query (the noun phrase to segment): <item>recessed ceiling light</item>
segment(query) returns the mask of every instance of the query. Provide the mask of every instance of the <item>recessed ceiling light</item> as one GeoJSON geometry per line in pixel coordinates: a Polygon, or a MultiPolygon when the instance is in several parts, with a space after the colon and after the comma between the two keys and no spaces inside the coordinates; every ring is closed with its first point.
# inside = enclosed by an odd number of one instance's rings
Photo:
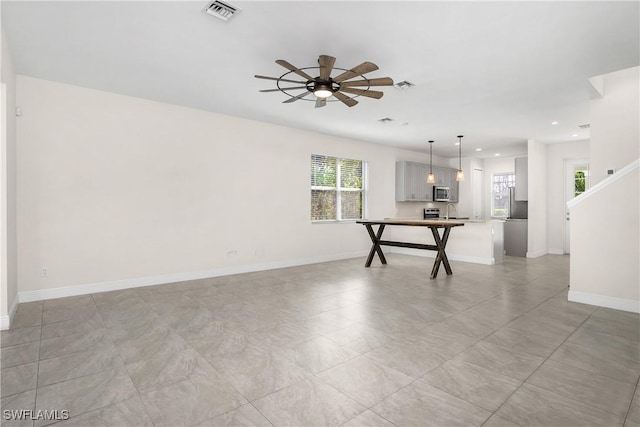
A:
{"type": "Polygon", "coordinates": [[[477,148],[474,150],[478,152],[481,151],[483,150],[480,148],[477,148]]]}
{"type": "Polygon", "coordinates": [[[560,122],[557,121],[554,121],[550,124],[555,125],[556,125],[560,122]]]}
{"type": "Polygon", "coordinates": [[[494,156],[498,157],[502,154],[499,153],[495,153],[494,156]]]}
{"type": "Polygon", "coordinates": [[[577,134],[572,134],[573,137],[577,137],[579,135],[577,134]]]}

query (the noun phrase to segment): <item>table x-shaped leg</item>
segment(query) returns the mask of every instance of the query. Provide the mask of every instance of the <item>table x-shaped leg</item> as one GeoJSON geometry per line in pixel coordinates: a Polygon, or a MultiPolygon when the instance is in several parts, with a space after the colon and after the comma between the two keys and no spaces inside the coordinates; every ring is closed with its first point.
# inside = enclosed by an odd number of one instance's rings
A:
{"type": "Polygon", "coordinates": [[[445,270],[447,275],[452,275],[452,271],[446,254],[445,249],[451,228],[447,227],[444,228],[444,232],[442,238],[440,236],[438,232],[436,227],[430,227],[437,247],[438,251],[432,270],[430,278],[433,279],[437,276],[439,269],[441,263],[444,264],[445,270]]]}
{"type": "Polygon", "coordinates": [[[377,252],[378,255],[382,264],[388,264],[379,243],[383,232],[385,227],[384,223],[379,226],[377,233],[374,233],[373,229],[371,224],[365,224],[367,230],[373,244],[372,246],[365,264],[365,267],[370,267],[375,253],[377,252]]]}

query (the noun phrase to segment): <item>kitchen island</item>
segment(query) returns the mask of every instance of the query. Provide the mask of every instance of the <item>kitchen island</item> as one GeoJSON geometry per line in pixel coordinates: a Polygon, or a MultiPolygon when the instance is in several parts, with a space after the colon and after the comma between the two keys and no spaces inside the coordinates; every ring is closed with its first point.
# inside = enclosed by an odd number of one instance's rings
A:
{"type": "MultiPolygon", "coordinates": [[[[445,222],[449,221],[462,223],[466,226],[457,228],[450,236],[447,246],[447,255],[449,260],[491,265],[502,262],[504,258],[504,220],[483,220],[457,219],[445,220],[441,218],[433,221],[445,222]]],[[[406,242],[424,242],[430,235],[423,230],[410,227],[395,227],[386,231],[388,239],[406,242]]],[[[435,254],[429,251],[424,251],[403,247],[393,247],[390,252],[435,258],[435,254]]]]}
{"type": "Polygon", "coordinates": [[[444,266],[447,275],[452,275],[452,271],[445,251],[451,228],[465,225],[461,222],[433,220],[431,219],[393,219],[388,218],[381,220],[358,220],[357,223],[365,225],[372,242],[372,246],[364,267],[370,267],[372,260],[376,253],[383,265],[387,263],[386,259],[382,251],[381,246],[388,246],[432,251],[436,251],[435,260],[430,277],[432,279],[436,278],[441,264],[444,266]],[[387,225],[394,226],[429,228],[435,244],[415,243],[400,241],[382,240],[382,235],[387,225]],[[377,233],[373,229],[374,224],[378,226],[377,233]],[[442,235],[438,232],[439,228],[444,230],[442,235]]]}

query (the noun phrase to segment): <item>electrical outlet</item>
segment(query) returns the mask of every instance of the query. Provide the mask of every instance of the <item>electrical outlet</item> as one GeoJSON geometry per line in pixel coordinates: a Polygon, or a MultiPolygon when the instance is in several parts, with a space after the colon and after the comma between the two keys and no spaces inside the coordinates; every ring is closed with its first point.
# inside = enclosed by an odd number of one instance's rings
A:
{"type": "Polygon", "coordinates": [[[41,273],[42,277],[48,277],[48,269],[45,267],[43,267],[41,273]]]}

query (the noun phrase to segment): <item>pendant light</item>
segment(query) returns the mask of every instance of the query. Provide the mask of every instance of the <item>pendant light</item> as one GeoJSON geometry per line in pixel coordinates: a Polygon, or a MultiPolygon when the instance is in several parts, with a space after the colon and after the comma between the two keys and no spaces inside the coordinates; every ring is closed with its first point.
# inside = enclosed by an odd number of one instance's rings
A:
{"type": "Polygon", "coordinates": [[[435,183],[435,177],[432,170],[432,144],[435,142],[432,140],[429,141],[430,153],[430,162],[429,164],[430,168],[429,173],[427,176],[427,183],[431,184],[435,183]]]}
{"type": "Polygon", "coordinates": [[[458,143],[459,149],[459,169],[457,170],[456,177],[456,181],[459,182],[464,181],[464,174],[461,165],[461,155],[462,141],[463,135],[458,135],[459,141],[459,145],[458,143]]]}

